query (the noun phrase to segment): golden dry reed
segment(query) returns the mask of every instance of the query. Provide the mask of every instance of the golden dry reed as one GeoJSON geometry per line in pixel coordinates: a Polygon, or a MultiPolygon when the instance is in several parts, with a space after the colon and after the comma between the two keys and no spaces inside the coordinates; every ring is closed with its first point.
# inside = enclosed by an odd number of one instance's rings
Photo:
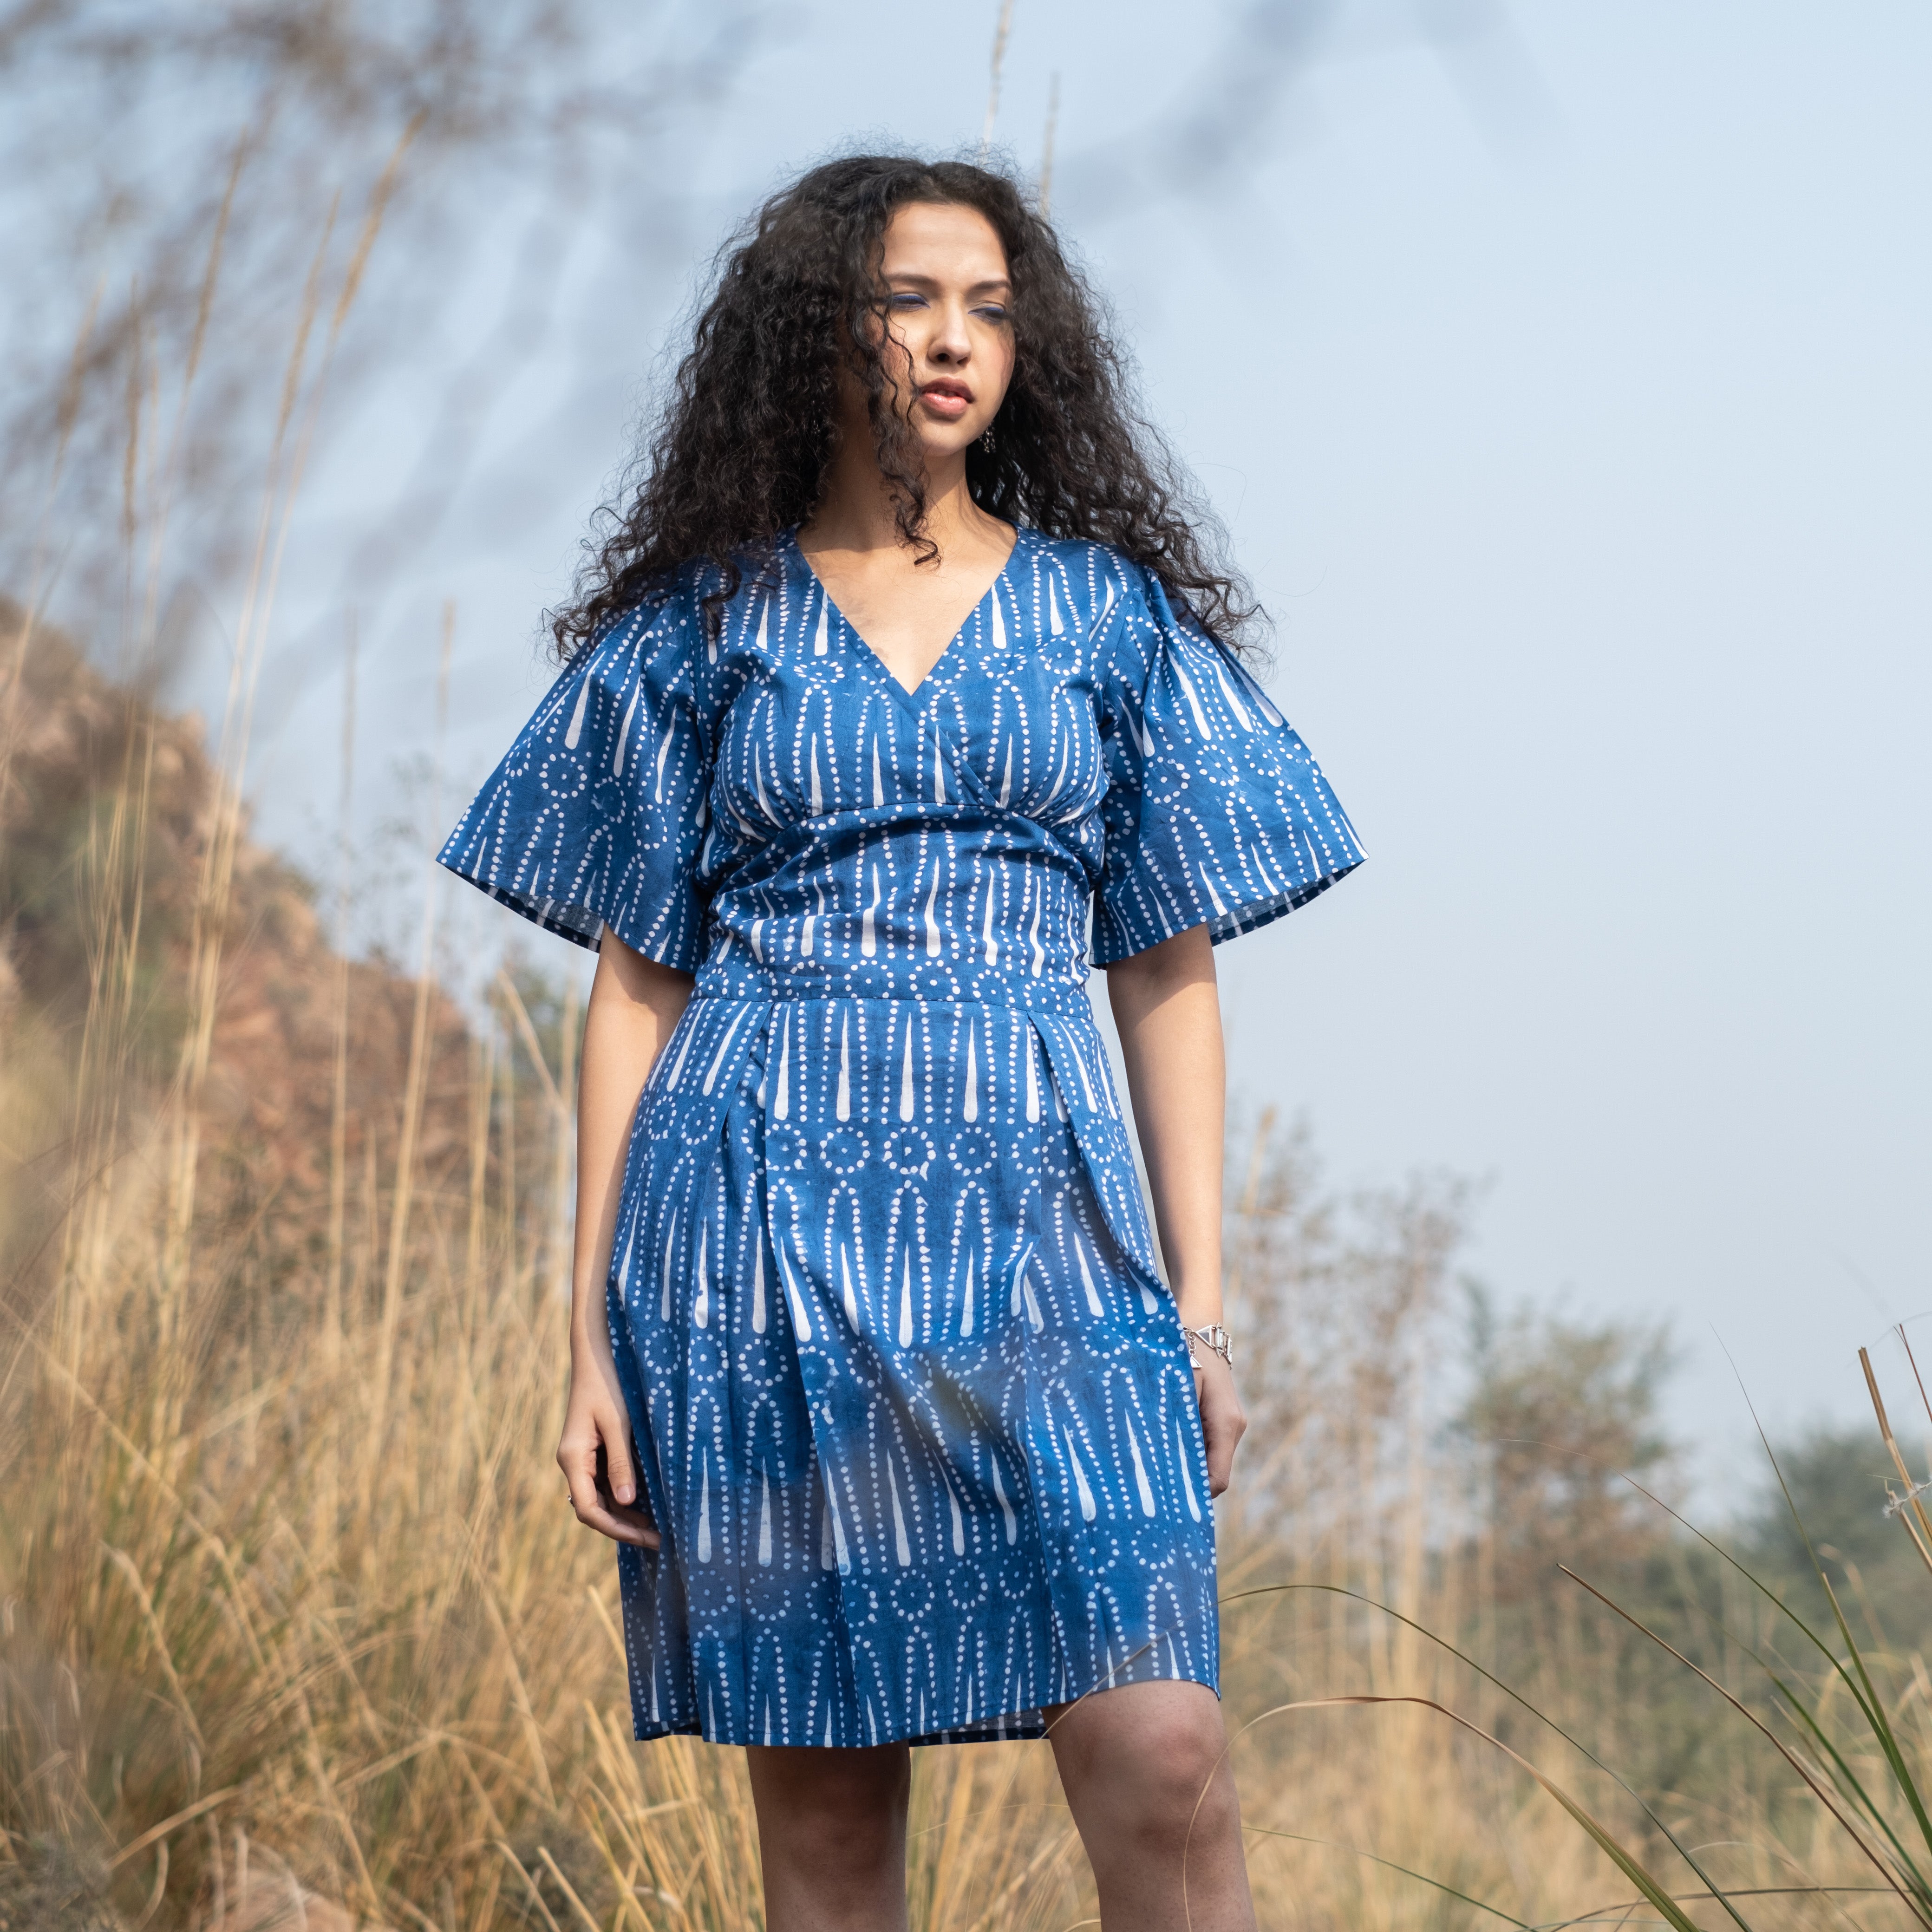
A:
{"type": "MultiPolygon", "coordinates": [[[[511,1040],[543,1044],[507,986],[494,1037],[467,1046],[466,1144],[445,1152],[434,1182],[373,1162],[346,1178],[340,1252],[304,1220],[284,1240],[273,1201],[235,1202],[182,1234],[177,1219],[178,1098],[118,1110],[98,1096],[47,1248],[55,1282],[8,1333],[0,1641],[0,1816],[14,1861],[70,1845],[132,1925],[263,1926],[300,1890],[362,1921],[399,1927],[754,1927],[760,1922],[755,1836],[740,1754],[688,1740],[631,1744],[609,1547],[575,1526],[552,1462],[566,1368],[554,1203],[567,1069],[524,1067],[536,1104],[518,1106],[511,1040]]],[[[1636,1896],[1585,1832],[1511,1761],[1420,1706],[1266,1711],[1334,1696],[1421,1696],[1494,1728],[1508,1701],[1412,1628],[1338,1591],[1393,1601],[1423,1627],[1469,1628],[1468,1568],[1431,1563],[1427,1487],[1304,1565],[1279,1545],[1239,1539],[1226,1569],[1229,1708],[1264,1924],[1363,1928],[1474,1924],[1493,1916],[1546,1925],[1636,1896]]],[[[918,1756],[910,1874],[916,1925],[949,1932],[1090,1923],[1090,1891],[1043,1744],[925,1750],[918,1756]]],[[[1718,1792],[1664,1802],[1732,1886],[1866,1881],[1816,1813],[1778,1820],[1760,1754],[1743,1750],[1718,1792]]],[[[1580,1642],[1570,1656],[1503,1660],[1578,1732],[1595,1738],[1646,1721],[1580,1642]]],[[[418,1000],[371,1154],[423,1146],[431,1003],[418,1000]]],[[[1629,1803],[1543,1732],[1521,1747],[1622,1830],[1640,1829],[1629,1803]]],[[[20,1064],[3,1098],[13,1138],[65,1112],[20,1064]]],[[[107,970],[91,1047],[114,1065],[107,970]]]]}
{"type": "MultiPolygon", "coordinates": [[[[324,240],[281,392],[214,766],[188,729],[93,676],[30,610],[10,614],[0,651],[0,832],[10,842],[11,949],[0,961],[0,1927],[341,1928],[743,1928],[762,1924],[755,1833],[741,1754],[686,1739],[631,1742],[611,1549],[574,1522],[553,1462],[566,1376],[563,1305],[576,1012],[506,975],[468,1022],[438,988],[430,889],[414,976],[344,959],[294,882],[247,839],[241,787],[254,693],[326,367],[379,226],[389,176],[340,268],[324,240]],[[28,890],[14,859],[50,853],[28,890]]],[[[1227,1711],[1263,1925],[1363,1931],[1606,1920],[1716,1927],[1924,1923],[1750,1721],[1688,1676],[1638,1670],[1582,1589],[1560,1582],[1528,1609],[1496,1583],[1498,1534],[1430,1419],[1442,1379],[1428,1305],[1445,1278],[1441,1228],[1419,1210],[1376,1268],[1308,1270],[1284,1246],[1259,1138],[1234,1202],[1232,1316],[1250,1340],[1258,1427],[1244,1451],[1249,1510],[1222,1510],[1227,1711]]],[[[1042,1743],[919,1752],[908,1865],[914,1924],[931,1932],[1051,1932],[1096,1922],[1090,1886],[1042,1743]]],[[[1844,1681],[1817,1667],[1802,1682],[1820,1729],[1798,1754],[1864,1778],[1883,1817],[1911,1822],[1844,1681]]],[[[1774,1616],[1721,1565],[1706,1594],[1726,1671],[1769,1641],[1774,1616]]],[[[1909,1649],[1882,1662],[1898,1765],[1922,1766],[1932,1681],[1909,1649]]],[[[130,418],[130,555],[148,556],[166,523],[166,461],[142,455],[141,404],[130,418]]]]}

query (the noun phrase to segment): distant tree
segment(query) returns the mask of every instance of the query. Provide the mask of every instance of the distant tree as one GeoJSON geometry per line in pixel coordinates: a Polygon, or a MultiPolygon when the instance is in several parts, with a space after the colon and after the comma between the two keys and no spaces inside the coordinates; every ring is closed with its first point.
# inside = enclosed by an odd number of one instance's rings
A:
{"type": "Polygon", "coordinates": [[[1420,1510],[1423,1449],[1442,1415],[1441,1329],[1453,1298],[1455,1258],[1466,1238],[1472,1189],[1452,1175],[1417,1173],[1400,1187],[1341,1194],[1324,1184],[1305,1124],[1279,1132],[1274,1109],[1266,1108],[1252,1126],[1234,1123],[1228,1188],[1226,1304],[1250,1426],[1235,1490],[1236,1503],[1251,1522],[1289,1531],[1304,1553],[1327,1540],[1360,1551],[1378,1540],[1391,1507],[1420,1510]]]}
{"type": "Polygon", "coordinates": [[[1819,1427],[1774,1448],[1777,1472],[1767,1469],[1754,1506],[1739,1527],[1738,1554],[1761,1577],[1809,1619],[1826,1610],[1812,1564],[1815,1555],[1864,1641],[1868,1615],[1888,1639],[1921,1642],[1932,1583],[1904,1528],[1886,1510],[1888,1479],[1896,1490],[1898,1475],[1875,1429],[1819,1427]]]}
{"type": "Polygon", "coordinates": [[[1682,1450],[1662,1429],[1658,1398],[1676,1360],[1666,1324],[1634,1322],[1588,1322],[1528,1308],[1501,1318],[1485,1290],[1469,1288],[1472,1387],[1454,1424],[1478,1458],[1498,1602],[1515,1601],[1546,1589],[1560,1562],[1588,1576],[1628,1570],[1656,1546],[1664,1528],[1655,1508],[1624,1480],[1630,1476],[1652,1490],[1672,1496],[1680,1484],[1682,1450]]]}

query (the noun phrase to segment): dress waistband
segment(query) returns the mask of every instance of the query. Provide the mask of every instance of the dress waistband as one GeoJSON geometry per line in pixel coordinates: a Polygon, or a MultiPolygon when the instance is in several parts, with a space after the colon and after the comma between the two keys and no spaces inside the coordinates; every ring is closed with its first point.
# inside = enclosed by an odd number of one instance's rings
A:
{"type": "Polygon", "coordinates": [[[912,1003],[922,1005],[1009,1007],[1061,1016],[1090,1016],[1090,1002],[1084,981],[998,972],[962,970],[929,963],[910,970],[883,964],[873,968],[812,970],[808,964],[756,964],[740,957],[706,960],[697,974],[693,998],[704,1000],[750,1000],[779,1004],[912,1003]]]}

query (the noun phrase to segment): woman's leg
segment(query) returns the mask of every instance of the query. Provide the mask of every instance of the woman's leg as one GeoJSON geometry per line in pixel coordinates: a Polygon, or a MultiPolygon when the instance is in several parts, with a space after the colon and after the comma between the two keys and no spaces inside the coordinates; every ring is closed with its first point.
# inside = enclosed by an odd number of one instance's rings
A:
{"type": "Polygon", "coordinates": [[[1049,1731],[1063,1787],[1096,1876],[1104,1932],[1251,1932],[1256,1923],[1245,1866],[1236,1789],[1225,1754],[1226,1737],[1218,1698],[1204,1684],[1169,1680],[1122,1685],[1060,1708],[1049,1731]]]}
{"type": "Polygon", "coordinates": [[[906,1826],[910,1781],[910,1750],[904,1744],[869,1748],[750,1747],[747,1753],[758,1828],[767,1932],[903,1932],[908,1924],[905,1886],[906,1826]]]}

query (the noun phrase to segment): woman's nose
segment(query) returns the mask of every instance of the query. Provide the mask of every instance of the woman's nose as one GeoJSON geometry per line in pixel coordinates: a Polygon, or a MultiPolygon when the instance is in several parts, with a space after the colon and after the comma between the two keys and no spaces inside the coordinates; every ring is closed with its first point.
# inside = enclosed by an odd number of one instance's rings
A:
{"type": "Polygon", "coordinates": [[[970,339],[963,306],[956,308],[949,304],[938,309],[934,332],[927,351],[932,361],[942,363],[963,363],[970,355],[970,339]]]}

